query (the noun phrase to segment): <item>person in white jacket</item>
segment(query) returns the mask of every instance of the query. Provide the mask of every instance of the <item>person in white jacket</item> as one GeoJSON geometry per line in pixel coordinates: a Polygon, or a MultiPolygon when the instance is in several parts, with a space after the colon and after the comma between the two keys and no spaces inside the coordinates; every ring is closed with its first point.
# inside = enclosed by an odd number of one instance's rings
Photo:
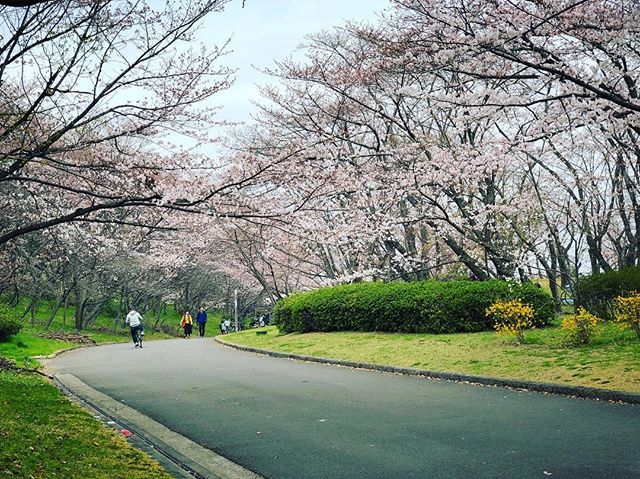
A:
{"type": "Polygon", "coordinates": [[[132,307],[131,310],[126,317],[125,323],[130,326],[131,334],[135,347],[142,347],[142,343],[138,341],[138,333],[143,334],[142,316],[132,307]]]}

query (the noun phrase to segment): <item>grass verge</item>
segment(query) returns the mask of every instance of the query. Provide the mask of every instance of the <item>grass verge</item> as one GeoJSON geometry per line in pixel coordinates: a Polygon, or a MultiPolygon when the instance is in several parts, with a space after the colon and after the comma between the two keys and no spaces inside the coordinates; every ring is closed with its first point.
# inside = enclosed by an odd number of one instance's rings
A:
{"type": "Polygon", "coordinates": [[[168,479],[172,478],[159,465],[145,454],[133,448],[113,431],[104,427],[89,414],[62,396],[54,386],[36,376],[7,372],[0,372],[0,457],[0,477],[13,478],[110,478],[135,479],[139,478],[168,479]]]}
{"type": "Polygon", "coordinates": [[[281,335],[275,327],[261,328],[267,335],[257,335],[255,329],[227,335],[223,338],[230,342],[264,349],[320,357],[467,374],[601,388],[631,392],[640,392],[640,342],[631,331],[622,331],[614,324],[599,325],[597,335],[592,344],[578,348],[566,346],[559,325],[539,330],[527,331],[524,345],[516,345],[510,340],[490,332],[448,334],[444,335],[420,334],[357,333],[349,332],[293,334],[281,335]]]}
{"type": "Polygon", "coordinates": [[[31,332],[23,330],[16,335],[10,337],[8,341],[4,342],[0,342],[0,356],[13,359],[18,366],[32,368],[37,367],[39,364],[33,358],[33,356],[47,356],[59,351],[73,346],[74,344],[64,341],[42,338],[31,332]]]}
{"type": "MultiPolygon", "coordinates": [[[[0,371],[0,477],[40,479],[51,478],[168,479],[172,477],[159,464],[144,453],[132,447],[125,439],[106,427],[81,408],[64,397],[60,391],[46,380],[34,374],[0,371]]],[[[0,342],[0,357],[11,359],[19,366],[30,368],[38,367],[39,363],[32,358],[37,355],[48,355],[74,345],[68,342],[44,338],[38,335],[43,331],[36,327],[28,327],[6,342],[0,342]]],[[[97,343],[130,340],[126,335],[113,335],[106,333],[96,332],[90,335],[97,343]]]]}

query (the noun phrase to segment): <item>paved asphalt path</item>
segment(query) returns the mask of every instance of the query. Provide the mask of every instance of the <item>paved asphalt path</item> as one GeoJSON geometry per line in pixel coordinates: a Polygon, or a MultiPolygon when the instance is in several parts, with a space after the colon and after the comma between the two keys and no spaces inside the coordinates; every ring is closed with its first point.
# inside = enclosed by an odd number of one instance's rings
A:
{"type": "Polygon", "coordinates": [[[135,408],[198,443],[266,477],[303,479],[326,478],[403,478],[640,478],[640,406],[617,404],[372,372],[261,356],[220,346],[211,339],[148,341],[143,350],[134,349],[132,343],[77,350],[53,360],[52,365],[59,372],[74,374],[91,386],[135,408]]]}

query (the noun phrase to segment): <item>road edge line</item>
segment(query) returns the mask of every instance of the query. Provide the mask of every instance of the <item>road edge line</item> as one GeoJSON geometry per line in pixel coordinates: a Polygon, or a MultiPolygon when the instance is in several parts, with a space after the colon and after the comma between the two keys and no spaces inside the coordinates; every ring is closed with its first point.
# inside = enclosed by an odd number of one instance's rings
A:
{"type": "Polygon", "coordinates": [[[359,362],[281,352],[237,344],[226,341],[216,336],[215,341],[221,345],[244,351],[281,358],[361,369],[420,377],[437,380],[443,380],[462,383],[490,386],[577,398],[631,404],[640,404],[640,394],[614,390],[595,388],[584,386],[574,386],[523,380],[507,379],[419,369],[393,366],[380,364],[359,362]]]}

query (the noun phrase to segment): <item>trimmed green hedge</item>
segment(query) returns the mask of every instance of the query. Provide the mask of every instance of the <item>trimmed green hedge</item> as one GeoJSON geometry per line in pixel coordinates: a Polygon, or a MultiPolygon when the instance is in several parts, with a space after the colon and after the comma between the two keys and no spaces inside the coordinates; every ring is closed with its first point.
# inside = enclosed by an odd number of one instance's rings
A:
{"type": "Polygon", "coordinates": [[[0,303],[0,341],[6,341],[9,337],[18,333],[22,327],[20,319],[14,310],[5,305],[0,303]]]}
{"type": "Polygon", "coordinates": [[[435,333],[473,332],[493,329],[493,323],[485,314],[485,309],[498,300],[519,298],[535,308],[534,325],[538,327],[547,325],[554,317],[554,305],[551,297],[543,291],[531,284],[522,285],[499,280],[481,281],[460,280],[447,282],[435,281],[380,283],[359,283],[319,289],[314,291],[298,293],[281,300],[274,307],[274,320],[281,332],[346,331],[372,331],[413,333],[418,332],[435,333]]]}
{"type": "Polygon", "coordinates": [[[580,277],[577,283],[575,293],[575,302],[577,307],[583,307],[587,310],[601,319],[610,320],[614,318],[614,301],[615,297],[628,294],[632,292],[640,291],[640,267],[630,267],[616,271],[612,271],[580,277]]]}

